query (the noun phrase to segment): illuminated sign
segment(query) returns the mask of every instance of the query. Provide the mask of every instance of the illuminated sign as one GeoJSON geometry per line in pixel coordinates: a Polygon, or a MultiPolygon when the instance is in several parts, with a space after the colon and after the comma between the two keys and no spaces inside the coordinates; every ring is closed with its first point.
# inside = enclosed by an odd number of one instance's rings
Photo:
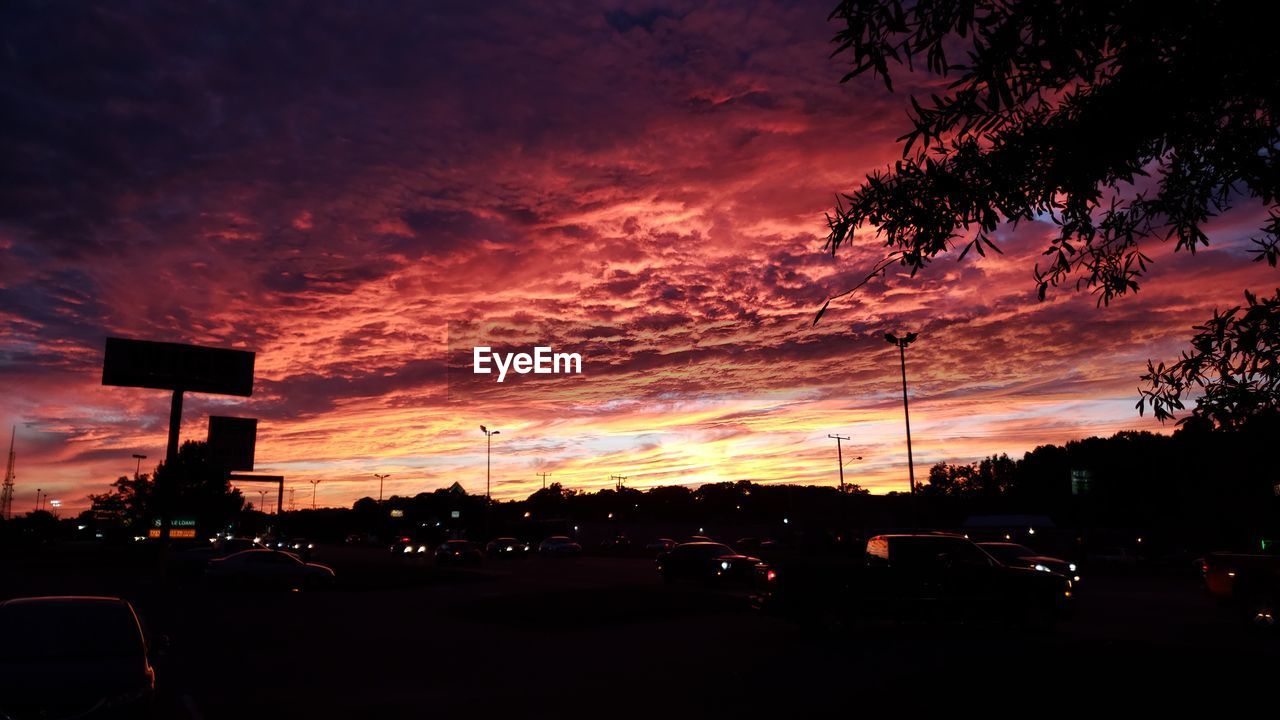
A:
{"type": "MultiPolygon", "coordinates": [[[[169,534],[171,539],[192,539],[196,538],[196,530],[193,528],[184,528],[172,527],[169,534]]],[[[158,528],[153,528],[148,531],[148,538],[159,539],[162,531],[158,528]]]]}
{"type": "MultiPolygon", "coordinates": [[[[170,528],[189,528],[193,530],[196,526],[196,520],[191,517],[176,517],[170,520],[170,528]]],[[[160,528],[162,523],[161,518],[157,518],[152,521],[153,528],[160,528]]]]}

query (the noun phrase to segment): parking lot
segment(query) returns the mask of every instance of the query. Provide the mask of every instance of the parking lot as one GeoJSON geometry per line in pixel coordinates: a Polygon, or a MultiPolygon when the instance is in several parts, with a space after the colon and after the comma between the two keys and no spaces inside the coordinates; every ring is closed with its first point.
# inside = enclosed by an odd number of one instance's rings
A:
{"type": "Polygon", "coordinates": [[[316,559],[336,568],[340,582],[334,590],[313,593],[218,591],[121,569],[109,562],[87,563],[95,549],[54,549],[6,562],[3,597],[52,593],[120,594],[136,603],[153,637],[167,636],[170,645],[158,664],[166,711],[174,717],[412,717],[457,715],[522,717],[577,714],[690,716],[831,714],[874,705],[913,708],[1097,702],[1184,705],[1228,692],[1235,702],[1266,692],[1280,656],[1273,638],[1248,633],[1199,592],[1193,577],[1129,573],[1088,578],[1082,586],[1077,616],[1049,634],[988,627],[874,626],[837,638],[749,610],[745,591],[661,583],[650,559],[591,557],[556,559],[532,557],[459,568],[437,566],[427,558],[397,558],[376,547],[320,547],[316,559]]]}

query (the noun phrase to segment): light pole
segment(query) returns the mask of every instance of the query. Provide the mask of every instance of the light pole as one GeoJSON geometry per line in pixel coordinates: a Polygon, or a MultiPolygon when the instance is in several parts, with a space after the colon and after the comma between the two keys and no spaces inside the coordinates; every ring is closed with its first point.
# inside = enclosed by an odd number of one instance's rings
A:
{"type": "Polygon", "coordinates": [[[885,333],[885,340],[899,349],[903,393],[904,417],[906,432],[908,458],[910,490],[912,501],[912,513],[915,514],[914,501],[916,490],[909,418],[909,412],[907,388],[907,379],[905,369],[905,348],[917,339],[918,333],[910,332],[899,338],[892,333],[885,333]]]}
{"type": "MultiPolygon", "coordinates": [[[[378,501],[380,505],[383,500],[383,484],[386,478],[389,477],[389,474],[379,474],[375,473],[374,476],[379,479],[380,483],[379,488],[379,492],[378,501]]],[[[313,489],[313,497],[314,495],[314,487],[313,489]]]]}
{"type": "Polygon", "coordinates": [[[546,483],[546,479],[551,473],[541,472],[543,473],[534,473],[542,478],[542,489],[545,490],[547,486],[546,483]]]}
{"type": "Polygon", "coordinates": [[[147,458],[147,456],[143,454],[136,454],[136,453],[131,456],[136,460],[135,473],[135,480],[140,476],[140,461],[147,458]]]}
{"type": "Polygon", "coordinates": [[[486,436],[486,535],[491,535],[491,499],[490,488],[491,466],[491,439],[493,435],[501,434],[498,430],[489,431],[483,424],[479,427],[486,436]]]}
{"type": "Polygon", "coordinates": [[[37,487],[37,492],[36,505],[35,510],[38,511],[41,509],[41,499],[42,489],[37,487]]]}
{"type": "Polygon", "coordinates": [[[265,505],[265,496],[267,492],[266,490],[259,490],[260,494],[260,503],[258,508],[259,512],[265,515],[266,514],[264,509],[265,505]]]}
{"type": "Polygon", "coordinates": [[[322,481],[319,479],[313,479],[308,481],[313,485],[313,489],[312,508],[314,511],[316,508],[316,491],[318,484],[322,481]]]}
{"type": "Polygon", "coordinates": [[[498,430],[489,431],[483,424],[479,427],[486,436],[486,505],[491,501],[490,492],[491,462],[491,439],[493,435],[501,434],[498,430]]]}

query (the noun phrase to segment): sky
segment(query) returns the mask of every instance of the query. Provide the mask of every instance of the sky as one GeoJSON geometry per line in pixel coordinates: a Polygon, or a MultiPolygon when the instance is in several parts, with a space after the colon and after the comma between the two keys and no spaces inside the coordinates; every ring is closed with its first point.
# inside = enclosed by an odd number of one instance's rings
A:
{"type": "Polygon", "coordinates": [[[913,278],[896,272],[833,304],[816,328],[811,323],[824,298],[857,282],[884,253],[869,233],[836,258],[823,252],[824,212],[867,173],[898,159],[910,94],[935,90],[938,78],[906,77],[890,92],[869,77],[840,85],[844,61],[830,56],[829,2],[511,3],[377,2],[7,3],[0,15],[0,323],[0,428],[17,427],[17,513],[32,509],[37,487],[76,511],[146,454],[145,470],[164,455],[169,399],[165,391],[101,386],[103,339],[117,336],[248,349],[257,353],[253,397],[187,396],[183,439],[204,439],[209,414],[259,417],[257,472],[285,475],[297,506],[332,506],[378,494],[374,473],[388,473],[385,494],[410,495],[458,482],[471,493],[486,489],[484,424],[493,430],[491,490],[499,498],[521,498],[548,480],[584,490],[612,487],[614,474],[634,488],[739,480],[835,484],[838,470],[833,434],[847,435],[845,478],[877,493],[908,488],[898,352],[882,340],[886,330],[921,333],[906,355],[917,478],[937,461],[961,462],[1124,429],[1171,431],[1133,408],[1147,358],[1174,360],[1199,320],[1277,285],[1276,271],[1251,261],[1245,246],[1265,213],[1245,206],[1212,222],[1213,245],[1192,257],[1153,242],[1154,266],[1140,293],[1104,307],[1066,287],[1037,303],[1032,270],[1054,227],[1035,223],[998,233],[1005,255],[941,260],[913,278]],[[582,375],[469,378],[456,360],[481,342],[514,349],[543,345],[583,355],[582,375]]]}

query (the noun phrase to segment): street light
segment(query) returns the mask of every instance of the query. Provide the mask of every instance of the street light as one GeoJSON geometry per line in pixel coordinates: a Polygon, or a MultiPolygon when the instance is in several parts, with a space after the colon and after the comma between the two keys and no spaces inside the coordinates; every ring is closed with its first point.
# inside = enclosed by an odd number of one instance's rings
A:
{"type": "Polygon", "coordinates": [[[486,503],[491,502],[490,493],[491,461],[491,439],[493,435],[501,434],[498,430],[489,431],[483,424],[479,427],[486,436],[486,441],[487,445],[486,452],[486,503]]]}
{"type": "Polygon", "coordinates": [[[147,456],[143,454],[136,454],[136,453],[131,456],[136,460],[135,475],[135,479],[139,478],[140,470],[140,461],[147,458],[147,456]]]}
{"type": "Polygon", "coordinates": [[[492,535],[491,510],[492,510],[490,488],[491,466],[491,439],[493,435],[501,434],[498,430],[489,431],[486,426],[480,424],[480,428],[486,436],[486,535],[492,535]]]}
{"type": "Polygon", "coordinates": [[[896,346],[900,352],[900,361],[903,393],[904,413],[908,454],[910,490],[913,498],[916,490],[914,475],[913,459],[910,430],[906,372],[905,371],[905,348],[917,339],[918,333],[910,332],[899,338],[892,333],[886,333],[884,337],[888,343],[896,346]]]}
{"type": "Polygon", "coordinates": [[[386,478],[389,477],[389,474],[379,474],[375,473],[374,476],[379,479],[380,483],[379,487],[379,491],[378,502],[381,504],[383,500],[383,484],[386,478]]]}
{"type": "Polygon", "coordinates": [[[316,491],[318,484],[322,481],[319,479],[313,479],[308,481],[313,485],[312,509],[315,510],[316,506],[316,491]]]}

